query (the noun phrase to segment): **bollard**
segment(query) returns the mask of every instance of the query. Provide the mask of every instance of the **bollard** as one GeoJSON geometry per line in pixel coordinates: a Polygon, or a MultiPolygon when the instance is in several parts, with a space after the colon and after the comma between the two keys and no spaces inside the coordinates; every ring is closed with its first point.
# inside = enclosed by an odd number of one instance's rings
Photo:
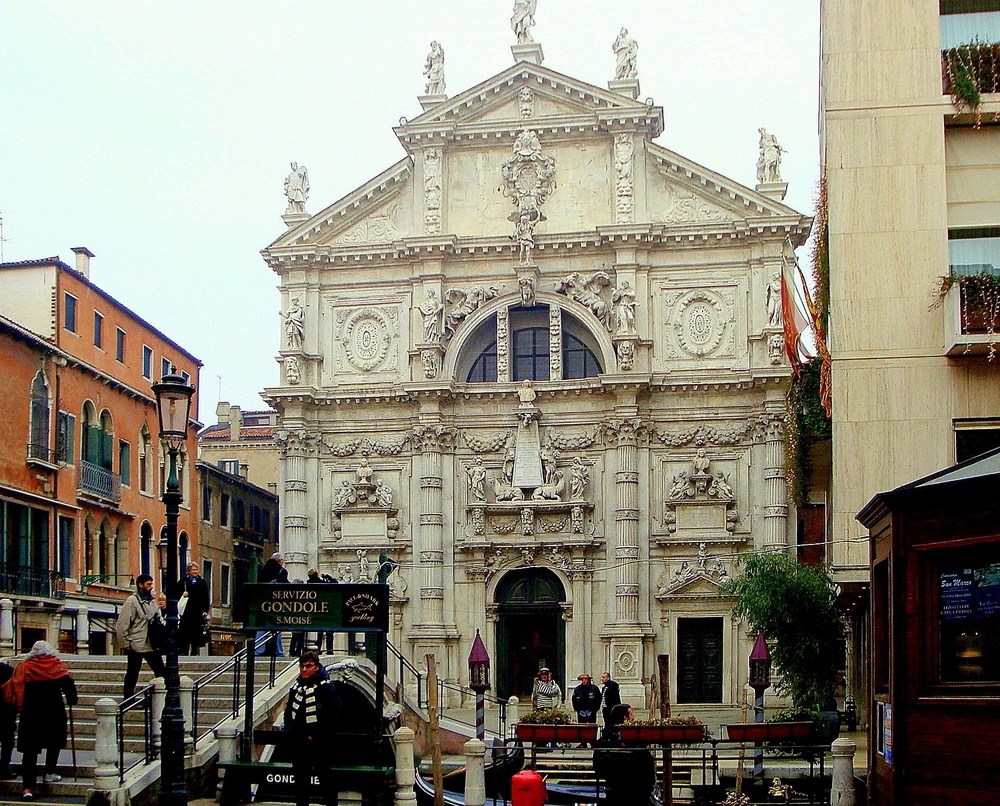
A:
{"type": "Polygon", "coordinates": [[[193,752],[193,735],[194,731],[193,714],[193,699],[194,681],[190,676],[184,675],[180,677],[180,695],[181,705],[184,722],[184,737],[185,753],[189,754],[193,752]]]}
{"type": "Polygon", "coordinates": [[[117,732],[116,723],[118,706],[114,699],[104,697],[97,700],[94,707],[96,719],[95,736],[95,754],[94,787],[99,790],[110,791],[119,787],[119,782],[117,766],[119,755],[117,743],[117,732]]]}
{"type": "Polygon", "coordinates": [[[830,801],[831,806],[855,806],[856,801],[854,786],[854,756],[856,749],[856,744],[848,738],[838,738],[832,744],[833,765],[831,786],[830,801]]]}
{"type": "Polygon", "coordinates": [[[467,759],[466,768],[465,791],[465,806],[485,806],[486,801],[485,780],[484,770],[486,746],[480,739],[471,739],[464,744],[464,753],[467,759]]]}
{"type": "Polygon", "coordinates": [[[416,795],[414,789],[416,775],[413,751],[414,741],[414,733],[410,728],[400,727],[394,732],[395,746],[395,769],[396,789],[394,800],[395,806],[413,806],[416,802],[416,795]]]}
{"type": "Polygon", "coordinates": [[[152,743],[155,748],[159,749],[160,745],[160,734],[162,713],[165,705],[166,687],[165,678],[156,678],[152,681],[153,689],[152,704],[151,727],[151,735],[152,743]]]}
{"type": "Polygon", "coordinates": [[[214,732],[219,744],[218,761],[220,765],[218,769],[217,796],[221,794],[225,772],[221,767],[222,763],[237,761],[239,742],[239,735],[235,722],[229,722],[216,728],[214,732]]]}
{"type": "Polygon", "coordinates": [[[2,598],[0,601],[0,654],[8,655],[13,653],[14,649],[14,631],[13,620],[14,604],[12,600],[8,598],[2,598]]]}
{"type": "Polygon", "coordinates": [[[87,605],[81,603],[78,607],[75,622],[75,627],[77,650],[77,654],[82,656],[89,655],[89,609],[87,605]]]}
{"type": "Polygon", "coordinates": [[[520,707],[519,699],[515,696],[511,696],[507,702],[507,708],[506,719],[507,735],[503,738],[511,738],[514,734],[514,730],[513,726],[519,721],[519,713],[520,707]]]}

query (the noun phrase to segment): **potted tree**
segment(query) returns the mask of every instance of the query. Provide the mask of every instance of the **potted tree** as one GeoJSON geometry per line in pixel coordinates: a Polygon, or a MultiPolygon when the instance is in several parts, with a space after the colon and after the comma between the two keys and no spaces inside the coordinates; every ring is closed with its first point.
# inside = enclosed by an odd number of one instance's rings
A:
{"type": "Polygon", "coordinates": [[[559,742],[575,743],[592,742],[596,740],[598,727],[596,723],[578,723],[572,720],[567,711],[557,708],[526,713],[515,726],[516,734],[519,739],[533,743],[554,741],[559,742]]]}
{"type": "Polygon", "coordinates": [[[619,738],[624,742],[638,742],[658,744],[687,743],[707,740],[708,734],[706,725],[694,717],[667,717],[648,719],[632,719],[621,724],[618,729],[619,738]]]}
{"type": "MultiPolygon", "coordinates": [[[[778,693],[789,694],[797,707],[824,713],[824,722],[837,719],[835,697],[837,668],[845,632],[844,623],[836,603],[836,590],[833,582],[822,569],[802,564],[786,554],[757,553],[746,556],[740,574],[722,584],[722,594],[734,597],[733,616],[746,620],[753,630],[763,632],[772,645],[771,655],[782,675],[777,687],[778,693]]],[[[830,726],[828,741],[833,741],[839,726],[830,726]]]]}

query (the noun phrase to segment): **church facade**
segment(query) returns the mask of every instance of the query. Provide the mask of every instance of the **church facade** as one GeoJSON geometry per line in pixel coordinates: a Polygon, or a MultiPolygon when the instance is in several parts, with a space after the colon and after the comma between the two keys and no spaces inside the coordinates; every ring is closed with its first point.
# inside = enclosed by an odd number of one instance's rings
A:
{"type": "Polygon", "coordinates": [[[376,578],[383,553],[399,564],[391,575],[393,641],[410,659],[434,652],[440,677],[461,683],[477,628],[493,660],[495,694],[526,696],[539,666],[549,666],[565,692],[580,673],[610,671],[627,699],[644,703],[667,656],[671,702],[721,706],[741,701],[752,637],[729,617],[731,602],[718,594],[741,552],[795,544],[784,477],[784,411],[790,370],[785,353],[777,280],[809,233],[810,220],[785,205],[779,176],[750,190],[655,143],[663,128],[663,108],[639,100],[634,70],[602,89],[543,67],[540,46],[522,41],[511,68],[450,99],[439,93],[421,97],[424,113],[394,129],[406,153],[398,163],[313,216],[305,212],[301,168],[292,174],[285,233],[262,252],[280,279],[283,311],[280,385],[266,392],[279,414],[281,545],[292,579],[314,566],[344,582],[376,578]]]}

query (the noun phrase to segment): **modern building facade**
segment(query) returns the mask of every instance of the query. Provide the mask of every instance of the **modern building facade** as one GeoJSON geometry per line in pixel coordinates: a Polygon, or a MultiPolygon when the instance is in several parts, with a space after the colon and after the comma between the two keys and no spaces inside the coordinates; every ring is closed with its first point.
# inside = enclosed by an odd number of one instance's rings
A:
{"type": "Polygon", "coordinates": [[[265,394],[279,414],[281,545],[292,578],[313,565],[345,582],[375,578],[382,553],[400,564],[392,576],[392,641],[413,659],[433,651],[442,677],[461,682],[477,627],[494,661],[498,696],[526,695],[539,665],[550,666],[565,690],[580,672],[609,669],[632,702],[646,703],[665,668],[673,702],[722,708],[742,701],[752,636],[732,620],[719,588],[743,551],[794,546],[795,520],[786,498],[784,412],[790,370],[784,352],[778,278],[810,231],[810,220],[784,205],[780,175],[749,189],[658,145],[664,110],[641,100],[634,74],[599,88],[544,67],[539,44],[516,44],[512,67],[453,98],[423,96],[424,113],[394,129],[406,153],[398,163],[313,216],[290,194],[286,231],[262,253],[282,282],[281,383],[265,394]]]}
{"type": "MultiPolygon", "coordinates": [[[[112,634],[117,605],[133,588],[134,575],[157,568],[156,547],[165,516],[160,498],[165,478],[165,451],[160,444],[155,400],[150,386],[172,365],[197,385],[200,361],[89,280],[90,251],[79,248],[76,269],[55,258],[0,264],[4,293],[0,298],[0,354],[7,400],[0,449],[0,503],[5,513],[0,525],[0,594],[11,601],[10,622],[0,617],[0,644],[21,651],[42,637],[70,652],[113,652],[112,634]]],[[[193,425],[180,467],[184,499],[179,520],[181,563],[197,555],[198,520],[190,507],[197,484],[193,470],[197,429],[193,425]]]]}

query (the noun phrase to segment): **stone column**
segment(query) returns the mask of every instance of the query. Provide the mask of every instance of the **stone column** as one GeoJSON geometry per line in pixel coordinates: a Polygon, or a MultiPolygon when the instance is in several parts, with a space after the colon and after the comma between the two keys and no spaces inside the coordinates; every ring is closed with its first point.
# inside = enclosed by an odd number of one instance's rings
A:
{"type": "Polygon", "coordinates": [[[837,738],[832,744],[833,765],[831,786],[830,801],[831,806],[855,806],[856,801],[854,785],[854,757],[856,745],[850,738],[837,738]]]}
{"type": "Polygon", "coordinates": [[[307,459],[312,449],[309,438],[303,431],[293,432],[279,432],[276,438],[279,448],[280,471],[284,493],[281,545],[289,578],[305,578],[309,565],[308,532],[307,459]]]}
{"type": "Polygon", "coordinates": [[[615,562],[618,567],[615,591],[616,604],[615,611],[616,622],[620,624],[637,624],[639,611],[638,492],[637,445],[642,423],[636,418],[615,420],[611,425],[617,441],[616,502],[615,517],[616,523],[615,562]]]}
{"type": "Polygon", "coordinates": [[[465,795],[464,801],[467,806],[484,806],[486,802],[484,768],[486,747],[483,741],[476,739],[471,739],[464,743],[464,751],[467,761],[466,768],[465,795]]]}
{"type": "Polygon", "coordinates": [[[8,598],[2,598],[0,601],[0,653],[5,654],[12,654],[14,649],[14,629],[13,618],[14,604],[12,600],[8,598]]]}
{"type": "MultiPolygon", "coordinates": [[[[75,625],[77,652],[78,655],[89,655],[89,609],[87,605],[81,604],[78,608],[75,620],[75,625]]],[[[0,608],[2,608],[2,602],[0,602],[0,608]]]]}
{"type": "Polygon", "coordinates": [[[414,537],[414,552],[418,559],[420,609],[419,622],[414,624],[414,631],[435,638],[443,638],[445,633],[444,616],[444,537],[442,453],[445,447],[450,446],[453,435],[451,431],[442,426],[419,425],[414,428],[414,444],[421,453],[419,482],[421,490],[419,532],[414,537]]]}
{"type": "Polygon", "coordinates": [[[116,721],[117,717],[117,703],[112,698],[104,697],[97,700],[94,707],[96,720],[95,735],[95,751],[94,788],[103,791],[118,789],[119,783],[117,766],[118,756],[116,721]]]}
{"type": "Polygon", "coordinates": [[[767,421],[764,436],[764,485],[763,530],[765,547],[784,546],[787,542],[787,525],[788,511],[785,472],[784,418],[781,414],[773,413],[767,421]]]}
{"type": "Polygon", "coordinates": [[[401,727],[394,731],[396,771],[395,769],[396,789],[394,800],[395,806],[414,806],[416,799],[414,788],[415,782],[415,769],[413,753],[414,733],[410,728],[401,727]]]}

